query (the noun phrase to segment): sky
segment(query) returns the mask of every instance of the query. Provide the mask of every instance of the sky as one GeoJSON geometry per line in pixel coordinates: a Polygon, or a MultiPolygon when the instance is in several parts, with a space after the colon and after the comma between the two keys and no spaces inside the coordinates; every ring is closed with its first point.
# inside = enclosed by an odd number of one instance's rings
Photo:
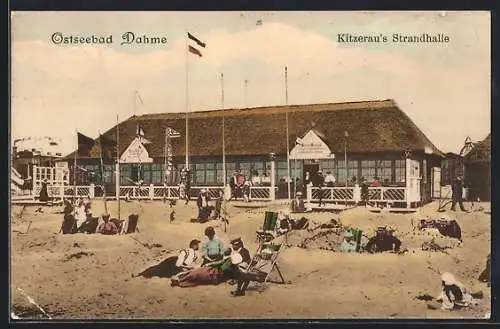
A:
{"type": "Polygon", "coordinates": [[[11,19],[11,138],[50,136],[61,140],[61,152],[67,153],[74,149],[76,130],[93,138],[115,125],[117,116],[122,121],[135,114],[173,112],[280,105],[285,104],[284,66],[288,67],[288,104],[302,104],[393,99],[439,149],[445,152],[459,152],[467,136],[480,141],[490,132],[491,93],[490,12],[236,12],[12,12],[11,19]],[[391,39],[392,34],[419,35],[423,33],[448,35],[450,42],[438,44],[427,43],[407,44],[387,42],[378,44],[338,42],[338,33],[357,35],[386,35],[391,39]],[[113,44],[54,44],[51,36],[58,31],[66,36],[113,36],[113,44]],[[143,44],[121,45],[122,34],[132,32],[137,36],[166,37],[166,44],[143,44]],[[201,58],[191,54],[186,58],[186,32],[190,32],[206,44],[201,58]],[[221,99],[220,73],[224,74],[224,105],[221,99]],[[186,71],[188,78],[188,95],[186,103],[186,71]]]}

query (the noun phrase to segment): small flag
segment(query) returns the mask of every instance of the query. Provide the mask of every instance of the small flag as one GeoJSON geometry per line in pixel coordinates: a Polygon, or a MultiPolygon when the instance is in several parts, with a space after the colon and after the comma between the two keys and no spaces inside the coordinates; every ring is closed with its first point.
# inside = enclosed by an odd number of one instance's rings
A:
{"type": "Polygon", "coordinates": [[[206,46],[206,44],[201,41],[188,32],[188,38],[194,41],[201,47],[205,48],[206,46]]]}
{"type": "Polygon", "coordinates": [[[89,157],[90,155],[90,151],[95,144],[95,140],[78,132],[77,134],[78,142],[78,147],[77,154],[80,156],[84,156],[89,157]]]}
{"type": "Polygon", "coordinates": [[[143,100],[139,93],[139,92],[136,91],[137,98],[139,102],[139,103],[143,105],[143,100]]]}
{"type": "Polygon", "coordinates": [[[136,132],[136,136],[144,137],[145,133],[144,135],[144,130],[138,125],[137,124],[136,132]]]}
{"type": "Polygon", "coordinates": [[[198,57],[202,57],[202,53],[197,49],[189,45],[189,52],[190,52],[194,54],[200,56],[198,57]]]}
{"type": "Polygon", "coordinates": [[[168,130],[168,134],[169,138],[180,138],[181,134],[178,132],[170,128],[168,130]]]}

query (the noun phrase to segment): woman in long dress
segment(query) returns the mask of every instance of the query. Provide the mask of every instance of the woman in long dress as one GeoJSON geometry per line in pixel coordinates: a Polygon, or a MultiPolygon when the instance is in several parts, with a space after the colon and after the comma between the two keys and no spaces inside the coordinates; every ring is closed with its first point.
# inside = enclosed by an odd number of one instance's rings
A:
{"type": "Polygon", "coordinates": [[[45,179],[41,184],[41,188],[39,197],[39,201],[43,202],[47,202],[51,200],[50,199],[48,193],[47,181],[45,179]]]}
{"type": "Polygon", "coordinates": [[[210,263],[198,268],[178,274],[177,277],[172,279],[171,286],[187,287],[191,287],[199,285],[217,285],[230,279],[235,278],[238,269],[235,264],[235,260],[229,255],[232,252],[228,249],[225,253],[226,256],[221,261],[210,263]]]}
{"type": "Polygon", "coordinates": [[[442,302],[441,307],[442,310],[452,310],[458,307],[467,307],[475,303],[474,299],[467,288],[460,282],[450,273],[443,273],[441,277],[442,283],[442,290],[436,300],[439,302],[442,302]]]}

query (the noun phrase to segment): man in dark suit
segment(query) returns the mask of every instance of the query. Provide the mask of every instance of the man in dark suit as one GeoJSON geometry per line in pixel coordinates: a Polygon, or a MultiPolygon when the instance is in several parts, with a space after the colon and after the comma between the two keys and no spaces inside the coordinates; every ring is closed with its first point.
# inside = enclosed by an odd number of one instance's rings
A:
{"type": "Polygon", "coordinates": [[[461,211],[468,212],[465,208],[464,208],[462,195],[464,186],[462,177],[460,175],[456,177],[456,178],[452,183],[452,202],[451,211],[455,211],[456,203],[458,203],[461,210],[461,211]]]}
{"type": "Polygon", "coordinates": [[[200,194],[197,199],[198,212],[198,216],[197,219],[201,222],[205,222],[208,220],[211,213],[213,209],[213,207],[209,205],[209,201],[211,201],[211,199],[206,189],[202,189],[200,194]]]}

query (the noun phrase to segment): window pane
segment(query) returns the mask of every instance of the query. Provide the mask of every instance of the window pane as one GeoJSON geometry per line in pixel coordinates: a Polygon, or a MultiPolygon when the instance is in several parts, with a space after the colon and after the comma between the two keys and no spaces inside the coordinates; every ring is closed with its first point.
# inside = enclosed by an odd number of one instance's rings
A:
{"type": "Polygon", "coordinates": [[[252,165],[248,162],[240,162],[239,165],[239,169],[243,171],[243,170],[247,170],[250,169],[250,165],[252,165]]]}
{"type": "Polygon", "coordinates": [[[375,175],[376,175],[375,162],[374,160],[362,160],[361,163],[361,177],[367,179],[368,181],[372,180],[375,175]]]}
{"type": "Polygon", "coordinates": [[[287,167],[287,161],[278,161],[277,164],[277,169],[286,169],[287,167]]]}
{"type": "Polygon", "coordinates": [[[203,171],[196,171],[195,175],[194,176],[195,180],[195,184],[205,184],[205,172],[203,171]]]}
{"type": "Polygon", "coordinates": [[[259,171],[259,174],[262,170],[263,168],[264,170],[264,162],[255,162],[253,163],[254,169],[255,169],[259,171]]]}
{"type": "Polygon", "coordinates": [[[406,164],[405,160],[395,160],[395,181],[396,183],[400,183],[405,182],[405,178],[406,164]]]}
{"type": "Polygon", "coordinates": [[[205,175],[206,180],[206,184],[212,184],[212,185],[216,183],[215,180],[215,170],[208,170],[204,173],[206,173],[206,177],[205,175]]]}
{"type": "Polygon", "coordinates": [[[281,179],[285,179],[286,182],[287,173],[287,169],[278,169],[277,172],[277,181],[278,183],[281,179]]]}

